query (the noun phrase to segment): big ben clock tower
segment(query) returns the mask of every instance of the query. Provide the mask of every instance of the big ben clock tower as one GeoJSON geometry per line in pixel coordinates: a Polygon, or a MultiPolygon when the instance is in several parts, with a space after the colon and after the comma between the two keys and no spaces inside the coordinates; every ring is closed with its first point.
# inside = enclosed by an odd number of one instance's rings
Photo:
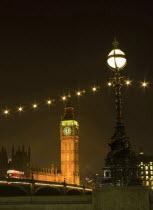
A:
{"type": "Polygon", "coordinates": [[[66,104],[64,116],[61,122],[60,127],[60,131],[61,151],[61,172],[65,179],[66,183],[79,185],[80,184],[79,165],[79,159],[78,148],[79,138],[78,134],[79,130],[79,123],[75,120],[74,115],[74,109],[70,102],[70,100],[68,100],[66,104]]]}

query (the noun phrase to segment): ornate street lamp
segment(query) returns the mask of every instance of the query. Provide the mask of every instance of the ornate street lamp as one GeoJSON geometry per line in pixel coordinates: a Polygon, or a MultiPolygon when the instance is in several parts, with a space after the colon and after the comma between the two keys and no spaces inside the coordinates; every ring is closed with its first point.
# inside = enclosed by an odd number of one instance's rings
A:
{"type": "Polygon", "coordinates": [[[140,185],[142,183],[141,182],[138,178],[139,173],[138,172],[138,166],[137,162],[136,155],[132,150],[131,145],[125,131],[124,121],[122,111],[121,90],[122,86],[126,84],[125,80],[123,76],[121,76],[121,70],[123,70],[126,65],[127,61],[126,56],[124,52],[117,47],[119,43],[115,40],[113,43],[114,48],[108,55],[107,60],[107,64],[109,68],[113,71],[114,75],[115,76],[111,79],[111,83],[115,91],[116,107],[116,123],[114,135],[112,136],[111,141],[109,144],[111,150],[107,155],[105,160],[104,175],[104,180],[108,182],[110,184],[114,186],[140,185]]]}
{"type": "Polygon", "coordinates": [[[121,70],[126,66],[127,60],[124,52],[119,49],[118,50],[118,45],[119,43],[115,40],[113,43],[114,48],[109,54],[107,58],[107,64],[110,69],[116,72],[117,70],[117,72],[121,70]]]}

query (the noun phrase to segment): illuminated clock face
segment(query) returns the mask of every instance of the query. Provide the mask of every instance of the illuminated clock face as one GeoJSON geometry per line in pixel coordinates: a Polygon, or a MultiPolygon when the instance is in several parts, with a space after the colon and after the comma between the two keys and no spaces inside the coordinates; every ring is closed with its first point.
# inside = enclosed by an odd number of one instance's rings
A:
{"type": "Polygon", "coordinates": [[[71,128],[69,127],[65,127],[63,130],[63,134],[66,135],[71,135],[71,128]]]}

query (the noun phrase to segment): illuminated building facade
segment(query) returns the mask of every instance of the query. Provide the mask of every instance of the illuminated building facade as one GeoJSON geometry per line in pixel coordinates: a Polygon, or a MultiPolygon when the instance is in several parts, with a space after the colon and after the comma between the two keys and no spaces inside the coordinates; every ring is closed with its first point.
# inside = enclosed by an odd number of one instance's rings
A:
{"type": "Polygon", "coordinates": [[[53,164],[52,164],[50,168],[41,168],[37,167],[33,168],[31,176],[32,179],[32,176],[34,180],[48,181],[53,182],[64,182],[64,176],[59,172],[58,172],[57,168],[55,168],[53,164]]]}
{"type": "Polygon", "coordinates": [[[70,102],[70,98],[68,98],[66,104],[65,111],[64,115],[60,124],[60,131],[61,153],[61,170],[59,170],[53,164],[48,168],[33,167],[31,163],[31,153],[30,146],[27,151],[24,146],[15,150],[13,145],[11,159],[8,159],[8,156],[5,147],[2,146],[0,153],[0,177],[4,177],[25,178],[32,178],[36,180],[46,181],[59,182],[65,182],[69,184],[75,184],[80,185],[79,164],[79,159],[78,148],[79,138],[78,134],[79,130],[79,124],[76,120],[74,116],[74,109],[70,102]],[[24,174],[24,176],[20,176],[20,174],[24,174]]]}
{"type": "Polygon", "coordinates": [[[140,152],[138,156],[140,171],[140,175],[144,186],[146,186],[152,189],[153,189],[153,156],[150,156],[146,155],[142,152],[140,152]]]}
{"type": "Polygon", "coordinates": [[[60,130],[61,150],[61,172],[62,174],[65,178],[66,182],[76,184],[80,184],[79,167],[79,159],[78,148],[79,138],[78,134],[79,130],[79,126],[78,122],[74,119],[74,108],[70,105],[72,104],[68,103],[66,108],[65,109],[65,113],[63,118],[61,122],[60,130]]]}
{"type": "Polygon", "coordinates": [[[79,165],[79,159],[78,148],[79,138],[78,134],[79,130],[79,123],[75,120],[74,115],[74,109],[70,102],[69,98],[66,104],[65,111],[65,112],[62,120],[60,124],[60,132],[61,152],[61,169],[59,172],[57,169],[52,163],[51,168],[41,169],[43,168],[34,168],[33,171],[33,178],[36,180],[50,181],[57,182],[65,182],[71,184],[75,184],[79,185],[80,184],[79,165]]]}

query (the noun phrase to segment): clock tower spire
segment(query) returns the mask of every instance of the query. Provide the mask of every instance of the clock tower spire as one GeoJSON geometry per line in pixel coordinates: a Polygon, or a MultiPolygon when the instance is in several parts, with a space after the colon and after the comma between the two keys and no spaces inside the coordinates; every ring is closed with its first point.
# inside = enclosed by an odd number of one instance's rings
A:
{"type": "Polygon", "coordinates": [[[64,115],[63,120],[74,120],[74,107],[72,105],[70,97],[69,96],[66,102],[64,115]]]}
{"type": "Polygon", "coordinates": [[[60,131],[61,151],[61,172],[64,177],[66,182],[71,184],[75,184],[79,185],[80,184],[79,165],[79,158],[78,149],[79,137],[78,132],[79,128],[79,124],[75,119],[74,112],[74,108],[71,103],[70,97],[69,97],[66,102],[65,110],[64,115],[61,122],[60,127],[60,131]]]}

